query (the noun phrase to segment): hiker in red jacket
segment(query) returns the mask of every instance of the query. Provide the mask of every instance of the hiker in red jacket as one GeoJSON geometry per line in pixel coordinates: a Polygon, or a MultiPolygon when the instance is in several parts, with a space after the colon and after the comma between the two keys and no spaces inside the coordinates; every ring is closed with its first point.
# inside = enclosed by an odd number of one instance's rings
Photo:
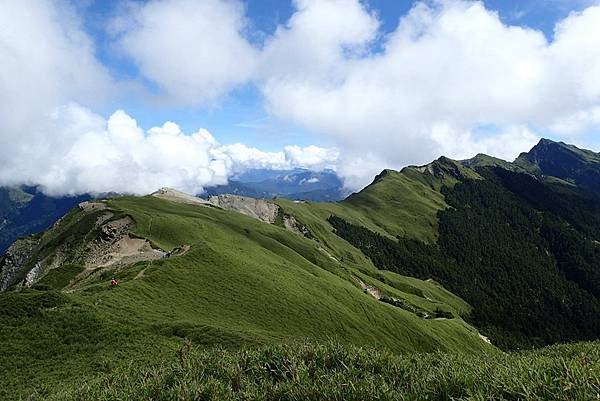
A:
{"type": "Polygon", "coordinates": [[[114,278],[111,281],[111,287],[114,287],[118,285],[118,280],[114,278]]]}

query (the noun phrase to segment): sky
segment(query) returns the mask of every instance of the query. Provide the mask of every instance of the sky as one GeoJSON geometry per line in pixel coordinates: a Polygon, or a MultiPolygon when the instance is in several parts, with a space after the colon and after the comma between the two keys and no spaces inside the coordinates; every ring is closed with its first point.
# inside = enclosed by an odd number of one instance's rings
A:
{"type": "Polygon", "coordinates": [[[491,0],[480,2],[461,0],[159,0],[137,1],[91,0],[5,0],[0,3],[0,129],[0,185],[34,185],[51,196],[111,192],[145,194],[165,185],[196,194],[208,186],[226,183],[228,178],[248,168],[335,170],[351,191],[367,185],[380,170],[427,163],[442,155],[462,160],[484,152],[510,161],[544,136],[599,151],[600,143],[600,3],[592,0],[491,0]]]}

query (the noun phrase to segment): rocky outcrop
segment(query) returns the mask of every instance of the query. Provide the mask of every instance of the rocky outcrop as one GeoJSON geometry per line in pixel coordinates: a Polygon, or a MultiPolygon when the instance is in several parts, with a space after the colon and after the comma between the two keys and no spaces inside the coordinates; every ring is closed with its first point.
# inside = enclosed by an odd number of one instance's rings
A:
{"type": "Polygon", "coordinates": [[[148,240],[140,238],[132,238],[129,233],[136,223],[128,216],[122,218],[104,223],[99,228],[99,234],[97,238],[89,244],[87,250],[82,258],[83,265],[89,268],[106,267],[116,265],[123,265],[136,263],[142,261],[146,261],[162,259],[167,254],[163,250],[153,248],[148,240]]]}
{"type": "Polygon", "coordinates": [[[0,292],[13,287],[30,287],[34,285],[51,270],[66,264],[85,266],[85,274],[78,278],[83,278],[98,269],[127,265],[143,261],[157,260],[167,257],[167,253],[154,247],[147,239],[133,237],[130,232],[135,226],[134,220],[128,216],[115,219],[114,214],[103,202],[85,202],[80,204],[76,224],[90,224],[80,222],[93,216],[94,224],[89,227],[87,232],[73,230],[73,222],[67,222],[61,219],[49,230],[41,236],[21,239],[15,242],[0,260],[0,292]],[[63,236],[65,237],[57,247],[52,239],[63,236]],[[45,255],[39,259],[37,255],[45,255]]]}
{"type": "Polygon", "coordinates": [[[259,220],[269,224],[274,224],[281,225],[288,230],[304,236],[308,238],[313,238],[312,234],[308,228],[302,224],[293,216],[286,213],[276,204],[267,200],[228,194],[221,194],[223,195],[212,196],[208,198],[212,204],[223,209],[237,212],[259,220]]]}
{"type": "Polygon", "coordinates": [[[79,209],[86,212],[91,212],[99,210],[104,210],[108,209],[106,204],[102,202],[85,201],[78,204],[79,209]]]}
{"type": "Polygon", "coordinates": [[[263,199],[258,199],[228,194],[212,196],[208,199],[210,203],[223,209],[237,212],[257,219],[267,223],[272,224],[275,222],[280,210],[279,206],[273,203],[263,199]]]}
{"type": "Polygon", "coordinates": [[[29,259],[39,243],[39,239],[32,237],[19,239],[13,243],[2,257],[0,257],[0,291],[4,291],[17,284],[21,280],[25,279],[28,273],[26,269],[31,267],[28,263],[29,259]]]}

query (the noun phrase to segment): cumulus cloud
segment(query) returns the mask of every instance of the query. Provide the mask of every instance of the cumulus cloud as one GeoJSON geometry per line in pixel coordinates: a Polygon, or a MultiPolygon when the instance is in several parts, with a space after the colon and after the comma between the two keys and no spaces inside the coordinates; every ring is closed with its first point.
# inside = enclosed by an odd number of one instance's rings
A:
{"type": "Polygon", "coordinates": [[[133,118],[120,109],[106,119],[77,104],[71,104],[57,109],[49,117],[34,133],[44,139],[33,146],[17,139],[11,146],[12,162],[0,167],[0,183],[5,185],[22,184],[38,185],[44,192],[51,195],[96,194],[112,192],[135,194],[147,194],[165,185],[194,194],[201,193],[206,186],[225,184],[229,176],[249,168],[285,169],[299,167],[314,168],[335,162],[336,151],[311,146],[306,148],[293,147],[293,151],[265,152],[240,144],[223,146],[204,128],[190,134],[183,133],[178,125],[170,121],[144,131],[133,118]]]}
{"type": "Polygon", "coordinates": [[[326,85],[342,78],[348,67],[343,61],[358,57],[366,52],[366,45],[377,36],[378,20],[371,14],[356,0],[294,0],[296,11],[284,26],[279,26],[273,36],[268,38],[261,53],[259,77],[268,81],[284,81],[288,79],[308,79],[317,80],[326,85]]]}
{"type": "Polygon", "coordinates": [[[235,87],[245,83],[252,77],[257,52],[242,35],[246,25],[243,6],[236,1],[206,0],[201,1],[187,0],[155,0],[149,2],[130,5],[124,14],[115,19],[111,25],[111,31],[116,36],[119,49],[136,63],[142,75],[156,84],[170,100],[180,103],[196,105],[205,105],[226,94],[235,87]]]}
{"type": "Polygon", "coordinates": [[[256,148],[247,146],[241,143],[235,143],[235,144],[223,146],[220,150],[232,159],[233,163],[232,167],[235,173],[239,173],[246,169],[266,169],[283,170],[297,168],[304,168],[316,171],[327,169],[335,170],[339,157],[339,151],[334,148],[323,148],[312,145],[305,147],[300,147],[296,145],[285,146],[282,151],[274,152],[268,152],[262,151],[256,148]]]}
{"type": "Polygon", "coordinates": [[[201,130],[190,135],[184,135],[176,124],[168,122],[162,126],[153,128],[146,133],[140,128],[135,120],[122,111],[115,112],[107,120],[76,104],[70,104],[55,111],[43,127],[38,128],[47,140],[35,148],[15,146],[16,162],[0,170],[0,182],[6,183],[16,179],[22,182],[39,185],[44,192],[52,195],[113,192],[146,194],[162,186],[169,186],[192,192],[200,191],[207,183],[226,183],[231,161],[214,153],[217,143],[207,131],[201,130]]]}
{"type": "Polygon", "coordinates": [[[339,151],[334,148],[324,148],[312,145],[303,148],[296,145],[292,145],[284,147],[284,151],[285,159],[289,162],[291,166],[302,166],[313,170],[334,169],[339,159],[339,151]]]}
{"type": "MultiPolygon", "coordinates": [[[[229,175],[250,167],[284,168],[303,167],[317,168],[330,162],[337,153],[316,147],[284,149],[280,152],[264,152],[241,145],[222,146],[205,128],[190,134],[184,134],[176,123],[169,122],[145,131],[122,109],[105,118],[80,104],[93,104],[116,89],[110,74],[96,59],[92,40],[84,32],[78,15],[69,5],[51,1],[9,0],[0,4],[0,119],[2,123],[0,138],[0,185],[34,185],[51,195],[116,192],[146,194],[164,185],[198,194],[207,185],[225,184],[229,175]]],[[[149,78],[157,78],[166,90],[188,99],[205,100],[213,98],[245,78],[240,66],[253,50],[238,37],[242,24],[242,10],[234,3],[208,1],[200,3],[181,0],[140,5],[134,20],[123,20],[113,28],[121,34],[119,40],[131,50],[134,57],[145,67],[149,78]],[[172,42],[180,46],[189,46],[191,60],[177,59],[184,53],[182,48],[172,49],[159,37],[145,36],[148,30],[152,31],[159,26],[182,40],[172,42]],[[158,59],[182,69],[181,74],[154,64],[158,59]],[[203,77],[190,79],[191,70],[203,77]],[[228,43],[214,41],[214,34],[228,43]],[[240,70],[226,70],[226,65],[240,70]]]]}
{"type": "MultiPolygon", "coordinates": [[[[442,1],[433,3],[418,3],[399,22],[398,27],[383,40],[382,51],[358,56],[344,52],[344,42],[332,40],[321,43],[310,27],[310,18],[301,18],[334,3],[316,2],[299,7],[289,26],[281,28],[263,54],[265,64],[278,66],[280,55],[269,48],[287,47],[288,37],[294,37],[294,43],[310,43],[312,55],[283,55],[288,64],[311,64],[310,74],[287,69],[270,72],[261,85],[269,112],[279,117],[302,125],[313,131],[335,135],[346,160],[354,160],[339,169],[357,185],[362,185],[372,178],[373,165],[399,167],[403,165],[424,163],[441,154],[458,158],[471,156],[477,152],[486,152],[509,159],[534,144],[538,137],[533,127],[557,134],[571,134],[599,127],[598,110],[600,99],[600,6],[594,6],[571,15],[557,25],[554,40],[549,42],[541,32],[529,28],[505,25],[496,13],[486,9],[483,3],[466,1],[442,1]],[[476,129],[482,125],[493,125],[496,132],[483,134],[476,129]],[[319,58],[320,50],[334,55],[331,59],[319,58]]],[[[348,1],[362,18],[365,35],[358,35],[357,43],[364,46],[376,36],[372,32],[372,14],[357,1],[348,1]]],[[[340,9],[340,13],[330,13],[330,24],[352,30],[359,17],[348,19],[340,9]]]]}
{"type": "Polygon", "coordinates": [[[207,1],[200,6],[183,0],[154,0],[140,7],[134,13],[136,24],[126,30],[120,41],[145,74],[183,102],[193,103],[229,91],[234,84],[255,83],[264,96],[265,107],[272,116],[301,125],[311,131],[334,137],[342,152],[339,169],[353,185],[361,185],[369,181],[374,168],[424,163],[443,153],[451,157],[466,157],[470,151],[488,152],[510,159],[538,140],[538,131],[558,135],[574,135],[600,127],[600,6],[591,6],[560,21],[551,40],[538,30],[503,23],[496,12],[486,9],[484,2],[458,1],[419,2],[399,20],[397,28],[383,37],[377,15],[359,0],[294,0],[294,14],[258,47],[251,45],[242,33],[246,27],[242,7],[236,2],[207,1]],[[209,17],[223,33],[217,49],[215,41],[206,39],[203,28],[212,26],[209,17]],[[207,70],[206,55],[213,55],[219,68],[207,70]],[[493,124],[494,131],[482,133],[477,127],[493,124]]]}
{"type": "Polygon", "coordinates": [[[96,60],[92,41],[81,30],[81,22],[76,14],[65,5],[60,7],[54,2],[42,0],[4,0],[0,5],[0,115],[1,125],[0,146],[4,158],[9,156],[6,151],[15,136],[19,137],[27,134],[33,122],[42,115],[49,112],[57,105],[72,101],[79,101],[93,104],[108,96],[114,88],[112,80],[106,69],[96,60]]]}

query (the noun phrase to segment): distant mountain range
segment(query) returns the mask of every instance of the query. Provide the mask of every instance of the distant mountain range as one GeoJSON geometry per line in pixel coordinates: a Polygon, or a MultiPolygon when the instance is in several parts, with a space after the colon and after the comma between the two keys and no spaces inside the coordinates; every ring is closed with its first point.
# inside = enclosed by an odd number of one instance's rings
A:
{"type": "Polygon", "coordinates": [[[58,198],[47,196],[32,187],[0,187],[0,253],[4,252],[17,237],[24,236],[47,229],[59,218],[79,203],[90,198],[89,196],[64,197],[58,198]]]}
{"type": "Polygon", "coordinates": [[[328,170],[317,172],[304,169],[282,170],[250,169],[241,174],[231,177],[227,185],[216,186],[207,188],[204,196],[208,196],[224,194],[232,194],[264,199],[279,197],[295,200],[326,201],[339,201],[349,194],[343,187],[343,183],[334,171],[328,170]]]}

